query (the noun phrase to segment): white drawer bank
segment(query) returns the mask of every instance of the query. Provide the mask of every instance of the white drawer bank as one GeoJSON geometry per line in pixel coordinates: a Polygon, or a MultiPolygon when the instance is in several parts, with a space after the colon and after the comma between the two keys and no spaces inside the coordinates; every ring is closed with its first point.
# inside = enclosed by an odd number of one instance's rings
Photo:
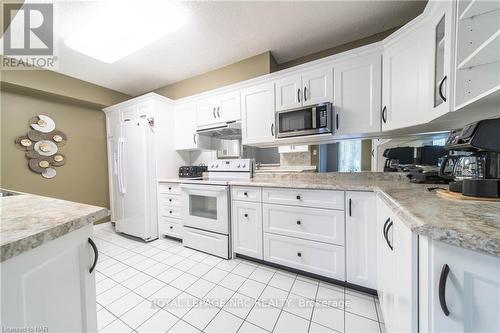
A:
{"type": "Polygon", "coordinates": [[[233,248],[235,253],[298,270],[372,289],[376,289],[376,239],[370,240],[376,227],[375,196],[373,192],[348,192],[340,190],[324,190],[289,188],[255,187],[232,186],[232,214],[233,248]]]}
{"type": "Polygon", "coordinates": [[[183,237],[183,225],[181,212],[180,189],[180,183],[159,182],[158,187],[158,212],[159,234],[162,235],[182,239],[183,237]]]}

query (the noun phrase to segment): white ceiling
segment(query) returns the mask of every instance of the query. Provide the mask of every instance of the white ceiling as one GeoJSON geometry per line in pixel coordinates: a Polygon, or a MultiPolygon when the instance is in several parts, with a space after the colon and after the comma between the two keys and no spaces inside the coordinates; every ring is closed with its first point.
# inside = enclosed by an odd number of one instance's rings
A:
{"type": "Polygon", "coordinates": [[[316,2],[307,1],[255,2],[183,2],[190,15],[188,23],[173,33],[113,64],[103,63],[81,54],[65,46],[63,39],[99,10],[100,1],[70,1],[56,2],[56,41],[59,46],[59,72],[74,77],[131,95],[138,95],[175,82],[227,65],[251,56],[270,50],[279,64],[283,62],[361,38],[404,24],[419,13],[423,7],[423,3],[415,1],[338,1],[316,2]]]}

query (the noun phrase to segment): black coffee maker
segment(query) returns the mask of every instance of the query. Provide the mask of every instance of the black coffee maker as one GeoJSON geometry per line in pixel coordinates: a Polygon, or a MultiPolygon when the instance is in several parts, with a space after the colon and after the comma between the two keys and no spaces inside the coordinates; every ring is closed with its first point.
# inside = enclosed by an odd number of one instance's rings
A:
{"type": "Polygon", "coordinates": [[[470,124],[459,130],[452,131],[448,138],[444,148],[449,151],[455,152],[455,155],[449,153],[442,164],[440,175],[444,177],[448,176],[454,178],[458,181],[450,183],[450,190],[455,191],[461,190],[462,194],[467,196],[490,197],[500,197],[500,118],[486,119],[470,124]],[[443,170],[447,161],[452,161],[453,165],[453,170],[451,174],[446,175],[443,170]]]}

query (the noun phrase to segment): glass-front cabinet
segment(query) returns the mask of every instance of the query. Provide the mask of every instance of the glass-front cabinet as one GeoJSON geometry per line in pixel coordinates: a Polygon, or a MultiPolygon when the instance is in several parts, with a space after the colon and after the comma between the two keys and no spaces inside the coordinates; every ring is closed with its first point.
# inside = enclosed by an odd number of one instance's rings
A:
{"type": "Polygon", "coordinates": [[[454,6],[454,1],[444,0],[434,3],[433,13],[431,16],[431,25],[430,23],[432,38],[432,54],[433,68],[432,79],[433,89],[431,114],[429,116],[430,121],[452,110],[451,108],[452,78],[450,74],[452,73],[452,43],[453,39],[452,34],[454,6]]]}

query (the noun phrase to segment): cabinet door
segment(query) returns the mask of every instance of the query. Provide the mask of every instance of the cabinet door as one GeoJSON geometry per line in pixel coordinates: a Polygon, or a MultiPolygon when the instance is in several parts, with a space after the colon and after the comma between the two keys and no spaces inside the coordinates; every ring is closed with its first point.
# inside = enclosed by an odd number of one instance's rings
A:
{"type": "Polygon", "coordinates": [[[428,295],[429,303],[427,307],[429,326],[423,325],[423,331],[442,332],[500,332],[500,258],[457,247],[438,241],[430,241],[429,261],[430,265],[428,295]],[[446,316],[440,304],[439,287],[442,274],[444,278],[443,283],[444,292],[442,296],[450,315],[446,316]],[[443,271],[445,264],[449,269],[447,276],[443,271]]]}
{"type": "Polygon", "coordinates": [[[217,106],[215,97],[210,97],[197,102],[196,110],[197,122],[198,127],[202,127],[216,123],[221,122],[220,117],[217,116],[217,106]]]}
{"type": "Polygon", "coordinates": [[[242,143],[250,145],[251,144],[272,143],[275,138],[275,132],[274,118],[275,114],[274,83],[270,82],[249,88],[241,92],[242,114],[242,143]]]}
{"type": "Polygon", "coordinates": [[[89,274],[89,269],[92,265],[95,258],[88,241],[92,234],[93,225],[89,225],[5,261],[1,265],[1,327],[48,327],[49,332],[97,332],[96,310],[95,270],[89,274]]]}
{"type": "Polygon", "coordinates": [[[392,322],[393,326],[392,331],[397,332],[417,332],[418,322],[418,261],[417,236],[397,218],[395,216],[390,220],[394,223],[388,229],[388,237],[393,247],[394,257],[394,269],[395,275],[392,288],[394,297],[392,317],[392,322]]]}
{"type": "Polygon", "coordinates": [[[276,81],[276,111],[291,109],[302,106],[303,96],[302,81],[300,75],[296,75],[283,78],[276,81]]]}
{"type": "Polygon", "coordinates": [[[240,92],[236,91],[221,95],[217,97],[217,105],[216,114],[218,117],[219,121],[223,122],[236,121],[241,119],[241,113],[240,92]]]}
{"type": "Polygon", "coordinates": [[[393,320],[394,302],[394,292],[393,288],[395,277],[395,261],[393,251],[391,250],[385,237],[385,230],[392,217],[392,213],[382,200],[378,198],[377,205],[377,228],[376,232],[377,244],[377,263],[378,267],[377,272],[377,288],[383,319],[387,332],[393,332],[394,330],[393,320]]]}
{"type": "Polygon", "coordinates": [[[263,260],[263,245],[262,241],[263,237],[262,224],[262,203],[253,202],[233,201],[232,204],[232,222],[234,242],[234,252],[237,253],[259,259],[263,260]]]}
{"type": "Polygon", "coordinates": [[[346,192],[346,206],[347,210],[346,219],[346,256],[347,282],[373,289],[377,289],[377,243],[376,234],[377,230],[376,209],[376,198],[374,192],[346,192]]]}
{"type": "Polygon", "coordinates": [[[197,126],[196,117],[197,111],[195,103],[187,103],[175,107],[175,150],[183,150],[198,149],[198,137],[196,133],[197,126]]]}
{"type": "Polygon", "coordinates": [[[381,128],[380,119],[382,91],[382,58],[380,54],[363,57],[357,57],[351,60],[334,65],[334,95],[335,111],[337,115],[337,134],[351,134],[380,132],[381,128]]]}
{"type": "Polygon", "coordinates": [[[430,110],[429,120],[434,119],[450,111],[451,64],[452,31],[453,11],[453,1],[437,1],[432,3],[434,7],[434,13],[431,18],[430,29],[429,33],[431,38],[428,39],[432,41],[433,63],[434,68],[432,78],[433,85],[432,98],[432,106],[430,110]]]}
{"type": "Polygon", "coordinates": [[[395,41],[384,50],[383,61],[383,91],[382,130],[384,131],[407,127],[425,123],[428,110],[431,89],[429,76],[431,71],[431,57],[426,42],[426,30],[420,27],[413,31],[403,36],[399,40],[395,41]]]}
{"type": "Polygon", "coordinates": [[[302,75],[302,104],[304,106],[327,102],[331,102],[333,94],[332,83],[333,85],[332,71],[333,71],[331,67],[327,67],[307,72],[302,75]]]}

